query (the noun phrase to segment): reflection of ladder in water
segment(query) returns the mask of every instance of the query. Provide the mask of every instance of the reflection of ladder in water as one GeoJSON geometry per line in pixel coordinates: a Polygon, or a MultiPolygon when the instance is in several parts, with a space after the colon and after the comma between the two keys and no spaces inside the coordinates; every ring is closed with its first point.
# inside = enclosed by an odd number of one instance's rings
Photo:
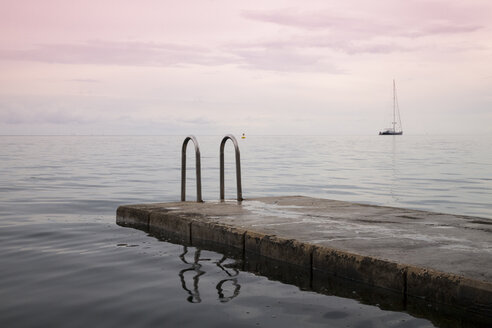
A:
{"type": "MultiPolygon", "coordinates": [[[[199,287],[199,278],[207,272],[201,270],[202,266],[199,262],[202,261],[210,261],[210,259],[205,258],[200,258],[201,253],[201,249],[196,249],[194,254],[193,263],[188,262],[185,257],[188,252],[187,246],[184,246],[183,253],[179,255],[179,257],[183,263],[192,265],[190,266],[192,267],[181,270],[178,274],[180,278],[182,287],[188,294],[187,301],[191,303],[201,303],[202,300],[200,296],[199,287]],[[193,281],[193,290],[189,289],[186,283],[185,273],[191,271],[197,273],[192,277],[193,281]]],[[[239,295],[241,287],[236,277],[239,273],[238,269],[232,268],[234,272],[232,273],[223,266],[223,263],[227,258],[224,254],[221,259],[215,263],[220,269],[226,273],[229,277],[220,281],[216,286],[219,300],[222,303],[228,302],[239,295]],[[230,296],[226,296],[224,285],[229,282],[233,285],[233,290],[230,296]]]]}
{"type": "MultiPolygon", "coordinates": [[[[195,149],[196,171],[196,176],[197,202],[203,202],[201,190],[201,166],[200,151],[198,141],[194,136],[191,135],[186,137],[183,143],[182,148],[181,173],[181,201],[185,201],[186,197],[186,150],[188,142],[192,139],[195,149]]],[[[227,140],[229,139],[233,142],[235,149],[236,172],[237,194],[237,200],[242,201],[241,169],[240,166],[240,153],[238,144],[236,139],[233,135],[229,134],[222,139],[220,146],[220,200],[225,200],[224,155],[224,150],[227,140]]]]}
{"type": "Polygon", "coordinates": [[[202,264],[199,264],[200,258],[200,250],[196,250],[193,263],[186,262],[185,255],[187,254],[188,250],[186,246],[184,246],[184,252],[179,256],[182,261],[187,264],[193,265],[189,268],[181,270],[178,274],[180,278],[182,287],[189,295],[187,299],[190,303],[200,303],[201,299],[198,287],[199,283],[199,277],[205,273],[205,271],[200,270],[202,264]],[[186,284],[185,273],[189,271],[193,271],[196,273],[193,277],[193,291],[188,288],[186,284]]]}

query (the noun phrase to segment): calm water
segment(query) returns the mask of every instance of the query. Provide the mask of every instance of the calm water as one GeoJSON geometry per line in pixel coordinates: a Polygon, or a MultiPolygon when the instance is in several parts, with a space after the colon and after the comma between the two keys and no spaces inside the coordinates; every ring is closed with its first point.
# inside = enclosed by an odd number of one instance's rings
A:
{"type": "MultiPolygon", "coordinates": [[[[381,310],[378,306],[362,304],[353,299],[318,294],[239,270],[237,261],[217,253],[160,241],[137,230],[115,226],[115,209],[120,204],[179,200],[181,137],[107,137],[2,137],[0,141],[0,327],[74,326],[182,326],[307,327],[312,326],[349,327],[434,327],[429,319],[413,317],[406,313],[381,310]]],[[[384,137],[250,137],[240,141],[244,197],[302,195],[477,216],[492,219],[492,140],[472,137],[440,137],[418,136],[384,137]]],[[[204,200],[218,199],[218,148],[221,137],[200,136],[204,200]]],[[[233,153],[230,143],[227,147],[226,197],[235,197],[233,153]]],[[[189,146],[188,199],[194,199],[193,151],[189,146]]]]}

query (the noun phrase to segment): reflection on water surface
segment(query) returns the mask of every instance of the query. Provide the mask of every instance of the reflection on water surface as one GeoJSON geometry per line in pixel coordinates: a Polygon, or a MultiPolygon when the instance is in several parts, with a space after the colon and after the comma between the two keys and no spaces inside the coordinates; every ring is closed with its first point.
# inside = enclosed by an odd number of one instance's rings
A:
{"type": "Polygon", "coordinates": [[[199,289],[199,283],[200,277],[207,272],[202,270],[202,267],[206,262],[214,264],[223,271],[228,278],[220,280],[217,284],[216,287],[218,295],[218,300],[223,303],[227,302],[238,296],[240,291],[241,286],[240,285],[235,277],[239,275],[239,270],[233,267],[231,268],[227,268],[228,264],[225,263],[228,259],[224,254],[218,261],[211,258],[201,258],[201,254],[202,250],[198,249],[194,251],[193,261],[189,262],[185,257],[188,252],[188,247],[183,245],[183,252],[179,256],[182,262],[190,265],[190,267],[179,271],[179,275],[182,287],[188,294],[187,301],[194,303],[200,303],[201,301],[199,289]],[[191,275],[193,289],[191,291],[188,287],[185,273],[192,272],[192,277],[191,275]],[[227,296],[228,289],[229,285],[233,286],[231,294],[227,296]]]}

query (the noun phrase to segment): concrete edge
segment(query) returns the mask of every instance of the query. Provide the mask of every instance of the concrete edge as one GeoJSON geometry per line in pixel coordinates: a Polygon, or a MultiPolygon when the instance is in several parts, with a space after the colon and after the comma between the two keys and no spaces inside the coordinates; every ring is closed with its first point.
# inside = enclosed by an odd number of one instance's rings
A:
{"type": "Polygon", "coordinates": [[[427,301],[454,306],[472,312],[492,317],[492,283],[471,279],[456,275],[394,262],[382,259],[365,256],[323,246],[316,245],[249,230],[211,221],[203,221],[204,217],[199,214],[182,214],[155,208],[135,205],[117,207],[117,223],[124,226],[144,227],[151,232],[167,231],[180,236],[191,244],[193,239],[235,248],[246,254],[250,253],[305,268],[311,272],[311,278],[315,277],[317,286],[322,288],[323,273],[398,292],[405,296],[416,297],[427,301]]]}
{"type": "Polygon", "coordinates": [[[158,235],[164,232],[171,233],[178,236],[186,242],[191,243],[191,223],[194,219],[183,217],[177,216],[173,213],[163,212],[152,212],[149,216],[148,225],[148,229],[150,234],[158,235]]]}
{"type": "Polygon", "coordinates": [[[407,284],[406,293],[411,296],[443,304],[447,304],[466,309],[466,311],[492,316],[492,283],[476,280],[453,274],[445,273],[430,269],[411,266],[406,266],[407,274],[407,284]]]}
{"type": "Polygon", "coordinates": [[[246,230],[240,229],[235,227],[217,223],[194,220],[191,224],[191,237],[193,241],[197,241],[197,240],[215,243],[235,248],[242,251],[244,250],[244,243],[246,230]]]}
{"type": "Polygon", "coordinates": [[[246,252],[249,252],[279,261],[297,265],[311,270],[312,264],[312,254],[315,246],[292,239],[288,239],[252,231],[246,231],[245,236],[245,243],[244,247],[246,252]]]}
{"type": "Polygon", "coordinates": [[[372,257],[360,255],[327,247],[317,246],[314,251],[313,256],[313,270],[331,274],[335,276],[368,284],[374,286],[389,289],[400,293],[405,294],[406,290],[406,266],[397,263],[372,257]]]}
{"type": "Polygon", "coordinates": [[[116,215],[116,223],[119,225],[133,227],[141,229],[148,230],[149,222],[150,212],[134,206],[128,206],[124,205],[117,208],[116,215]]]}

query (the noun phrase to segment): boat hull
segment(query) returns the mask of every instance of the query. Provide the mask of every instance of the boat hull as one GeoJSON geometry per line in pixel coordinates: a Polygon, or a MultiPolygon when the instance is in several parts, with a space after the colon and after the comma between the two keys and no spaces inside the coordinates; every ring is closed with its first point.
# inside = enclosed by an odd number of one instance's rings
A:
{"type": "Polygon", "coordinates": [[[379,132],[379,135],[402,135],[403,133],[402,131],[398,132],[388,131],[382,131],[384,132],[379,132]]]}

